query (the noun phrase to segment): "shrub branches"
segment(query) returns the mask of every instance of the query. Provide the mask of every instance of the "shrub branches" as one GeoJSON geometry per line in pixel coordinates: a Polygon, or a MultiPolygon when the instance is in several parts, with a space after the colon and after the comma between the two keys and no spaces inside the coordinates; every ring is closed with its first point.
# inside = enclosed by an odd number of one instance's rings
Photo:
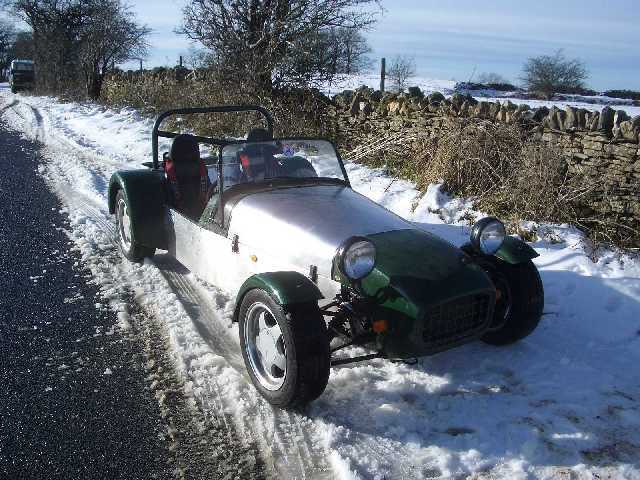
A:
{"type": "Polygon", "coordinates": [[[289,0],[269,1],[247,0],[189,0],[183,11],[184,23],[179,32],[200,43],[213,53],[217,69],[242,88],[268,91],[285,86],[312,86],[321,81],[329,80],[340,71],[339,65],[347,65],[347,70],[353,72],[361,62],[361,57],[368,52],[368,47],[359,32],[375,23],[378,11],[369,7],[379,4],[379,0],[289,0]]]}
{"type": "Polygon", "coordinates": [[[569,59],[565,57],[562,50],[558,50],[554,55],[542,55],[537,57],[529,58],[523,68],[523,73],[522,80],[526,87],[529,91],[543,94],[546,98],[551,98],[554,93],[578,93],[585,89],[585,81],[588,76],[588,71],[584,63],[578,59],[569,59]]]}

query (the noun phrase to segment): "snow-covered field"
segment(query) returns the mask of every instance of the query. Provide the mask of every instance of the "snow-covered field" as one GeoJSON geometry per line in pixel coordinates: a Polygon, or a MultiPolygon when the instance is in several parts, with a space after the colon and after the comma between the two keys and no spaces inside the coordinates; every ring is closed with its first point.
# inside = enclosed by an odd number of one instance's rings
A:
{"type": "MultiPolygon", "coordinates": [[[[235,327],[230,322],[232,303],[226,293],[202,283],[162,254],[140,266],[123,261],[113,244],[114,224],[107,211],[106,198],[109,177],[116,169],[133,168],[150,159],[152,121],[131,110],[114,111],[90,104],[60,103],[50,98],[12,95],[4,85],[0,89],[0,116],[11,126],[44,143],[46,162],[38,169],[65,204],[72,226],[69,233],[105,295],[119,314],[121,328],[128,328],[131,296],[139,307],[163,321],[177,366],[196,405],[209,417],[234,426],[243,438],[258,444],[265,460],[271,464],[274,478],[402,479],[439,478],[640,478],[640,259],[610,251],[593,252],[578,231],[568,226],[540,225],[540,239],[534,244],[546,294],[545,314],[539,328],[526,340],[503,349],[476,343],[420,360],[415,366],[380,360],[333,369],[326,393],[300,414],[274,410],[257,395],[244,373],[235,327]]],[[[403,216],[459,245],[469,234],[461,216],[472,209],[470,202],[446,197],[435,184],[423,195],[411,184],[355,164],[347,164],[354,188],[403,216]]]]}
{"type": "MultiPolygon", "coordinates": [[[[556,106],[562,110],[567,106],[586,109],[590,111],[601,111],[604,105],[608,104],[615,110],[623,110],[632,117],[640,114],[640,106],[633,106],[631,101],[601,96],[594,96],[590,97],[577,95],[565,95],[568,100],[555,100],[551,101],[528,99],[506,98],[507,92],[501,92],[492,90],[484,91],[469,91],[471,95],[478,100],[494,102],[505,102],[509,100],[516,104],[527,104],[532,108],[556,106]]],[[[378,74],[361,74],[346,77],[323,88],[325,94],[334,95],[346,89],[355,89],[363,85],[378,89],[380,81],[378,74]]],[[[423,77],[415,77],[408,82],[412,86],[417,86],[427,95],[437,91],[448,97],[453,94],[456,81],[435,79],[423,77]]]]}

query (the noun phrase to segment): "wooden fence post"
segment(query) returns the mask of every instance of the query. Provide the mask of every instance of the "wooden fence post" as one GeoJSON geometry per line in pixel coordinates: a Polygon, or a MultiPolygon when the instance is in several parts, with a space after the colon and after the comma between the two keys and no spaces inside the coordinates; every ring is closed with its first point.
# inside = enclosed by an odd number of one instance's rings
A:
{"type": "Polygon", "coordinates": [[[385,91],[385,81],[386,71],[385,67],[386,61],[384,57],[381,60],[380,84],[380,91],[383,92],[385,91]]]}

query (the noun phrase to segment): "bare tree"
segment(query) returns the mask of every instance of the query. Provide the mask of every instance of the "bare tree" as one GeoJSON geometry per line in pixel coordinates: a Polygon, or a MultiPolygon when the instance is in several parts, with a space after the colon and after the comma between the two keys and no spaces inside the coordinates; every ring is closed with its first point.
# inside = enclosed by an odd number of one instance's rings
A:
{"type": "Polygon", "coordinates": [[[367,55],[371,50],[362,34],[356,30],[344,28],[333,28],[319,31],[299,43],[300,50],[292,54],[287,61],[276,67],[273,72],[272,76],[279,85],[286,83],[303,86],[319,86],[323,83],[329,83],[336,76],[353,74],[361,71],[369,65],[370,61],[367,55]]]}
{"type": "Polygon", "coordinates": [[[386,73],[386,74],[390,81],[392,89],[402,93],[408,86],[408,81],[415,76],[416,69],[415,60],[412,56],[398,55],[393,58],[390,66],[386,73]]]}
{"type": "Polygon", "coordinates": [[[14,25],[4,20],[0,20],[0,77],[3,70],[7,68],[11,60],[11,49],[15,40],[16,33],[14,25]]]}
{"type": "Polygon", "coordinates": [[[327,67],[331,75],[336,75],[343,74],[347,75],[361,72],[371,66],[372,62],[368,56],[372,50],[361,32],[357,30],[346,28],[338,28],[330,30],[327,34],[327,46],[318,54],[325,53],[327,67]]]}
{"type": "Polygon", "coordinates": [[[185,65],[189,68],[193,70],[198,70],[207,68],[212,66],[218,63],[214,55],[209,51],[205,49],[190,46],[185,56],[185,65]]]}
{"type": "Polygon", "coordinates": [[[492,72],[486,72],[479,75],[477,79],[478,83],[486,85],[493,84],[507,84],[508,82],[506,78],[499,74],[492,72]]]}
{"type": "Polygon", "coordinates": [[[91,99],[98,99],[100,94],[105,75],[117,64],[135,58],[141,58],[145,56],[147,47],[146,37],[150,33],[150,29],[137,23],[129,7],[118,0],[93,0],[88,7],[88,12],[79,36],[79,59],[82,71],[84,75],[87,94],[91,99]]]}
{"type": "Polygon", "coordinates": [[[578,59],[567,59],[562,50],[558,50],[553,56],[544,55],[528,59],[523,68],[523,73],[522,80],[525,86],[529,91],[541,93],[547,98],[551,98],[553,94],[557,92],[564,93],[570,93],[585,88],[585,81],[588,77],[588,72],[584,63],[578,59]]]}
{"type": "MultiPolygon", "coordinates": [[[[347,29],[358,32],[372,25],[380,11],[380,0],[190,0],[184,10],[184,23],[179,31],[211,50],[218,62],[219,69],[245,86],[270,91],[273,87],[288,84],[306,85],[331,77],[333,69],[327,63],[325,47],[333,29],[347,29]]],[[[352,49],[350,63],[355,66],[358,53],[352,49]]]]}
{"type": "Polygon", "coordinates": [[[10,2],[13,13],[26,22],[32,29],[35,62],[38,74],[36,80],[41,89],[57,93],[83,89],[90,98],[98,98],[105,75],[113,65],[141,55],[146,48],[145,37],[149,33],[149,29],[136,23],[131,11],[121,0],[14,0],[10,2]]]}
{"type": "Polygon", "coordinates": [[[10,55],[11,59],[33,59],[34,55],[34,49],[33,36],[31,32],[27,31],[20,31],[16,33],[15,39],[11,48],[10,55]]]}
{"type": "Polygon", "coordinates": [[[78,73],[78,49],[79,34],[86,15],[86,3],[82,0],[13,0],[10,5],[13,13],[27,23],[32,30],[34,50],[34,58],[37,70],[36,82],[40,88],[46,91],[59,92],[77,85],[78,73]]]}

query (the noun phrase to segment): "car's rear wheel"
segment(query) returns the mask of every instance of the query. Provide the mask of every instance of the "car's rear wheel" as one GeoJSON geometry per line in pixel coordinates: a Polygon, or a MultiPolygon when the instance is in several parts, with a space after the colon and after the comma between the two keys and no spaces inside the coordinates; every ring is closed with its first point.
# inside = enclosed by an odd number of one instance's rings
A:
{"type": "Polygon", "coordinates": [[[291,305],[284,308],[278,304],[263,290],[256,289],[248,292],[241,303],[239,315],[239,331],[242,354],[248,372],[253,384],[262,396],[271,404],[283,408],[290,408],[303,405],[313,400],[323,393],[328,382],[330,367],[330,353],[326,325],[316,303],[307,303],[291,305]]]}
{"type": "Polygon", "coordinates": [[[493,258],[483,266],[496,286],[497,298],[493,322],[493,328],[482,337],[483,342],[494,345],[504,345],[512,343],[524,338],[533,332],[537,326],[543,313],[544,301],[544,294],[543,285],[536,267],[531,260],[513,265],[496,258],[493,258]]]}
{"type": "Polygon", "coordinates": [[[118,244],[124,256],[131,261],[138,262],[142,261],[146,257],[152,257],[155,252],[155,248],[145,246],[140,244],[134,240],[133,231],[133,225],[130,214],[129,206],[123,191],[119,190],[116,195],[115,203],[118,244]]]}

